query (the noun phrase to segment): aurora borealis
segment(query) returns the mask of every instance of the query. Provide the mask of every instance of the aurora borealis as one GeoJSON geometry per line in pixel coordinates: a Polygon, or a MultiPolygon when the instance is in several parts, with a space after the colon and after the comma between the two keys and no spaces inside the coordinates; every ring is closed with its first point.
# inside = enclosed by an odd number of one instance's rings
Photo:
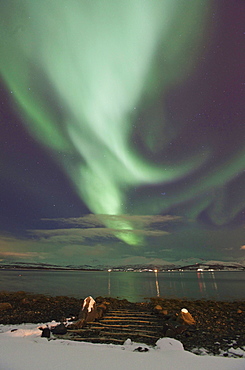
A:
{"type": "Polygon", "coordinates": [[[0,34],[1,42],[1,166],[2,239],[0,258],[64,263],[95,264],[112,263],[139,263],[173,261],[190,258],[244,261],[245,192],[244,65],[242,42],[244,38],[244,5],[241,1],[229,2],[195,0],[131,0],[57,1],[10,0],[2,3],[0,34]]]}

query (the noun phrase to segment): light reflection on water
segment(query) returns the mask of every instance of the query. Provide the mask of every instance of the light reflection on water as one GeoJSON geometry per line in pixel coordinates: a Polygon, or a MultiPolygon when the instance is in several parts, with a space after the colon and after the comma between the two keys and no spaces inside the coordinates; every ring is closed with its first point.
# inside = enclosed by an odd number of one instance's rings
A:
{"type": "Polygon", "coordinates": [[[121,298],[125,298],[131,301],[141,301],[145,298],[154,297],[177,298],[228,300],[245,299],[244,282],[245,284],[245,272],[216,272],[212,271],[198,272],[159,272],[156,270],[152,272],[119,272],[97,271],[62,271],[40,270],[0,270],[0,290],[13,291],[25,291],[35,293],[47,294],[53,296],[62,295],[73,296],[79,298],[83,298],[89,295],[96,296],[108,296],[121,298]]]}
{"type": "Polygon", "coordinates": [[[158,271],[156,270],[154,271],[155,277],[156,289],[156,293],[157,297],[160,297],[160,288],[158,280],[158,271]]]}

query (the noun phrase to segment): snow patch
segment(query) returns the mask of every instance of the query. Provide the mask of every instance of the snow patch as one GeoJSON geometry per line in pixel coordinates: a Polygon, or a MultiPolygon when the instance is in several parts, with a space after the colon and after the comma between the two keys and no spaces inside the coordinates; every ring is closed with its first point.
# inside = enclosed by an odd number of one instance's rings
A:
{"type": "Polygon", "coordinates": [[[229,358],[236,355],[239,357],[245,352],[244,349],[238,349],[230,348],[229,353],[227,357],[204,355],[206,356],[199,356],[184,350],[183,345],[177,340],[170,338],[163,338],[158,340],[155,347],[151,347],[141,343],[135,343],[129,337],[123,345],[103,344],[96,344],[59,339],[53,340],[49,340],[41,337],[40,326],[53,326],[54,322],[44,324],[0,325],[0,369],[9,370],[25,370],[42,369],[49,370],[54,369],[65,370],[69,369],[80,370],[84,363],[88,369],[93,369],[108,370],[108,368],[120,370],[131,368],[135,370],[151,369],[160,370],[170,370],[174,369],[179,370],[204,370],[208,369],[237,370],[245,370],[245,358],[229,358]]]}
{"type": "Polygon", "coordinates": [[[177,340],[172,338],[169,338],[165,337],[167,338],[162,338],[157,341],[156,344],[157,348],[164,351],[173,351],[178,350],[184,351],[184,348],[182,343],[177,340]]]}
{"type": "Polygon", "coordinates": [[[181,312],[185,313],[188,313],[188,310],[186,308],[182,308],[181,311],[181,312]]]}

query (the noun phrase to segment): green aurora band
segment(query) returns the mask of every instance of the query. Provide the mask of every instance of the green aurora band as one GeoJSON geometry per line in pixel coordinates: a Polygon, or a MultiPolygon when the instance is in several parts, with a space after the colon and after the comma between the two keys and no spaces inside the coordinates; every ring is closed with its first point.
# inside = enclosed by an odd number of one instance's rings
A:
{"type": "MultiPolygon", "coordinates": [[[[132,201],[129,208],[128,194],[136,187],[159,184],[165,185],[190,174],[203,166],[211,154],[211,149],[201,153],[194,152],[185,156],[176,164],[161,160],[153,161],[136,149],[132,140],[139,112],[148,108],[173,86],[184,80],[191,69],[203,37],[207,13],[209,9],[209,1],[197,0],[72,0],[68,2],[63,0],[10,0],[2,3],[0,28],[1,36],[1,74],[13,98],[13,106],[20,111],[24,123],[32,136],[46,148],[63,168],[72,181],[79,195],[93,213],[98,214],[117,215],[129,213],[154,214],[167,210],[174,198],[152,197],[139,206],[132,201]]],[[[167,115],[162,111],[153,113],[149,118],[150,131],[144,133],[144,143],[150,154],[159,152],[179,133],[175,127],[169,134],[167,115]]],[[[133,225],[126,221],[114,223],[113,218],[105,225],[114,229],[116,236],[131,245],[143,244],[143,237],[132,233],[133,225]]],[[[226,170],[221,177],[202,181],[202,193],[211,187],[230,178],[243,165],[238,163],[237,167],[226,170]]],[[[179,202],[191,197],[200,184],[193,184],[174,201],[179,202]]]]}

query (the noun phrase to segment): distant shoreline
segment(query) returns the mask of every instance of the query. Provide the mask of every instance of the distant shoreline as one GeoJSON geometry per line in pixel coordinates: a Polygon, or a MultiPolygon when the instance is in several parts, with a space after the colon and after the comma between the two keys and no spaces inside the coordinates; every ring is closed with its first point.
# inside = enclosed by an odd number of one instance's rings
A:
{"type": "Polygon", "coordinates": [[[174,272],[193,272],[197,273],[197,272],[201,273],[208,272],[245,272],[245,268],[243,269],[237,268],[231,269],[233,268],[215,269],[206,269],[200,270],[196,269],[189,269],[185,268],[181,269],[175,268],[177,269],[168,269],[164,270],[158,269],[154,270],[150,269],[143,268],[145,269],[123,269],[113,268],[109,269],[89,268],[69,268],[63,267],[65,268],[59,267],[20,267],[22,266],[14,267],[4,267],[0,266],[0,271],[3,270],[12,271],[16,270],[26,271],[30,270],[41,271],[76,271],[99,272],[106,272],[110,273],[123,272],[137,272],[141,273],[143,272],[150,273],[155,272],[159,273],[174,272]]]}
{"type": "Polygon", "coordinates": [[[104,271],[106,272],[108,270],[96,269],[80,269],[70,268],[72,269],[67,268],[63,268],[61,267],[57,268],[53,268],[37,267],[0,267],[0,271],[3,270],[19,270],[24,271],[31,270],[44,271],[42,270],[49,271],[104,271]]]}

